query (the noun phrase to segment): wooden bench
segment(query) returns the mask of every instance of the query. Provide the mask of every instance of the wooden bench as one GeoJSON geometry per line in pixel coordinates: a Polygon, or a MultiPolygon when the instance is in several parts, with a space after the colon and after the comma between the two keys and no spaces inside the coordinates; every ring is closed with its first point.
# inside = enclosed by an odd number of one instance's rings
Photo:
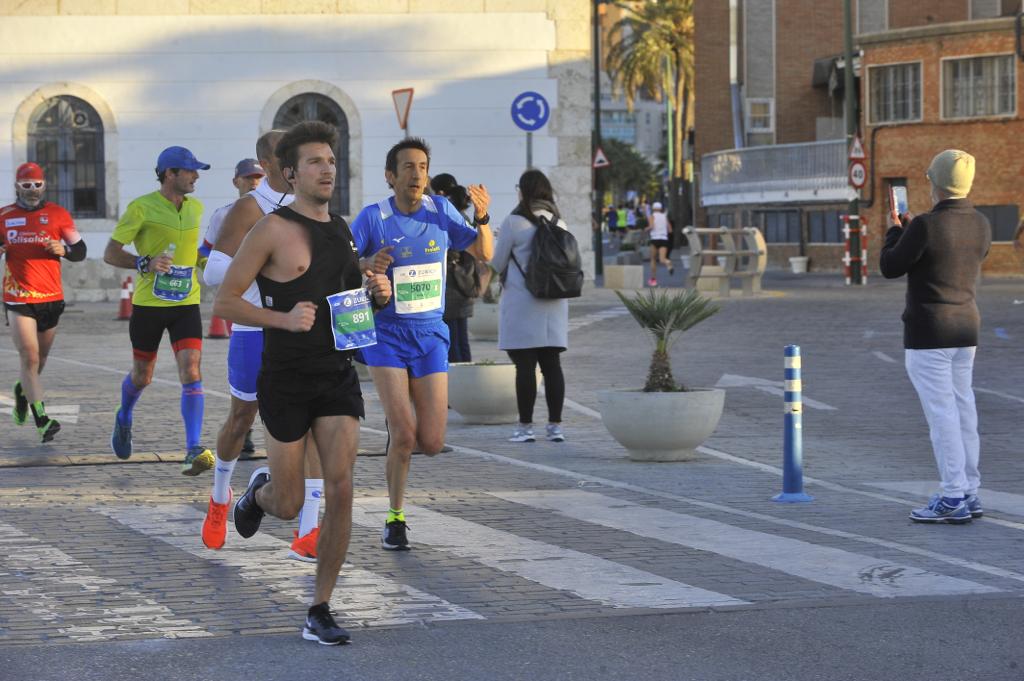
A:
{"type": "Polygon", "coordinates": [[[761,231],[754,227],[734,228],[705,228],[685,227],[682,232],[687,238],[689,247],[687,287],[707,290],[707,285],[702,286],[702,280],[717,279],[719,296],[728,297],[731,293],[731,279],[740,279],[743,295],[752,295],[761,291],[761,284],[767,261],[766,245],[761,231]],[[709,257],[718,258],[718,266],[710,265],[704,262],[709,257]]]}

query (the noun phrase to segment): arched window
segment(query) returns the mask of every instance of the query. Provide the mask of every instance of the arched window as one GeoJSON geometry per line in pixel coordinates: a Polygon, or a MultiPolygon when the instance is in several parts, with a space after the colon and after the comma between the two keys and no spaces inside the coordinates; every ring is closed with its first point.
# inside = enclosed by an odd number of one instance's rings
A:
{"type": "Polygon", "coordinates": [[[303,93],[288,99],[277,112],[274,118],[274,128],[286,129],[302,121],[317,120],[334,126],[338,133],[338,143],[334,151],[336,157],[337,169],[334,194],[330,203],[330,212],[346,216],[350,213],[349,171],[349,132],[348,121],[340,106],[325,95],[314,93],[303,93]]]}
{"type": "Polygon", "coordinates": [[[104,198],[105,194],[104,133],[102,121],[94,108],[82,99],[66,95],[47,98],[35,108],[29,120],[27,158],[43,167],[48,181],[44,199],[58,203],[78,218],[102,218],[105,213],[104,198]]]}

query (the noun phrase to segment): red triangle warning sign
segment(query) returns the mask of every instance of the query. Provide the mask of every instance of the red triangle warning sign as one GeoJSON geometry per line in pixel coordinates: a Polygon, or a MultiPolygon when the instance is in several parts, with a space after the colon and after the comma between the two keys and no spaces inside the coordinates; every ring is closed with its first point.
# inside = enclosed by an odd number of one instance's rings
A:
{"type": "Polygon", "coordinates": [[[852,161],[855,160],[864,160],[866,156],[861,140],[858,136],[854,136],[850,146],[848,158],[852,161]]]}
{"type": "Polygon", "coordinates": [[[598,169],[608,167],[611,165],[607,157],[601,148],[599,146],[595,152],[592,165],[593,169],[598,169]]]}

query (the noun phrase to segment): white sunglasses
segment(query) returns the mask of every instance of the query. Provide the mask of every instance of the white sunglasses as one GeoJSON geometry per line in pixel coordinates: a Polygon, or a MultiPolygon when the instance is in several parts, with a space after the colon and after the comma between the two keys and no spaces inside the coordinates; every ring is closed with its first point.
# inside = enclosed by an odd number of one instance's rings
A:
{"type": "Polygon", "coordinates": [[[24,190],[35,189],[42,189],[45,183],[44,181],[18,181],[17,184],[18,187],[24,190]]]}

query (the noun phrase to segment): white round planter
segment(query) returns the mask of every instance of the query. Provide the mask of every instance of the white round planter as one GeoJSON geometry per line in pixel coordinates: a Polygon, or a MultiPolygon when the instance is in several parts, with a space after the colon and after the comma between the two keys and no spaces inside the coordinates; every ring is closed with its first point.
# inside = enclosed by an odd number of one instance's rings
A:
{"type": "Polygon", "coordinates": [[[474,340],[494,341],[498,340],[499,318],[499,305],[495,303],[485,303],[477,302],[474,306],[473,316],[469,318],[467,324],[469,332],[474,340]]]}
{"type": "Polygon", "coordinates": [[[449,365],[448,380],[449,404],[469,424],[501,424],[518,422],[518,414],[515,391],[515,366],[509,363],[495,364],[454,363],[449,365]]]}
{"type": "Polygon", "coordinates": [[[808,273],[808,266],[809,258],[805,256],[793,256],[789,258],[792,273],[797,274],[808,273]]]}
{"type": "Polygon", "coordinates": [[[614,439],[627,449],[631,460],[663,462],[692,460],[697,457],[695,449],[716,429],[724,407],[725,390],[720,389],[698,389],[687,392],[647,393],[638,390],[609,390],[600,392],[600,412],[605,426],[614,439]]]}

